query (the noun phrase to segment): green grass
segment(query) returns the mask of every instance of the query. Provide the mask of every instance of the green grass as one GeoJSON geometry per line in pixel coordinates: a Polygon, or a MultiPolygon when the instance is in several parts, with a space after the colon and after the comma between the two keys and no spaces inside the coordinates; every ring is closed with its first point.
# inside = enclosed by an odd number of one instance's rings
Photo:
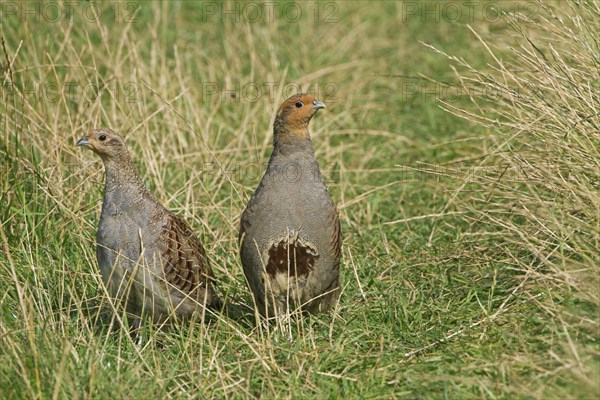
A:
{"type": "Polygon", "coordinates": [[[600,394],[599,275],[600,221],[599,194],[600,126],[597,76],[600,22],[598,2],[544,4],[529,2],[482,3],[456,21],[443,12],[449,3],[405,2],[321,2],[316,22],[313,3],[299,3],[303,13],[299,24],[282,18],[263,23],[206,16],[207,7],[234,7],[235,3],[176,1],[140,3],[133,19],[128,18],[131,3],[106,6],[97,23],[84,16],[85,1],[74,6],[73,19],[44,20],[43,15],[8,15],[2,3],[2,100],[0,110],[0,397],[5,398],[482,398],[597,398],[600,394]],[[273,112],[287,93],[282,85],[317,91],[329,107],[311,122],[314,148],[340,212],[345,240],[342,265],[343,295],[333,313],[262,326],[213,314],[208,321],[186,324],[164,333],[145,326],[140,343],[132,340],[126,329],[110,330],[110,307],[95,262],[95,232],[102,195],[103,170],[99,159],[74,147],[75,141],[93,127],[108,126],[124,134],[139,172],[152,192],[167,206],[188,221],[203,239],[224,294],[251,305],[238,256],[237,235],[239,216],[259,180],[270,153],[273,112]],[[494,21],[482,17],[485,5],[504,7],[508,13],[494,21]],[[272,96],[242,91],[247,83],[276,87],[272,96]],[[405,7],[435,10],[423,18],[405,7]],[[335,10],[335,22],[326,22],[323,12],[335,10]],[[101,86],[105,88],[97,102],[89,100],[101,86]],[[235,99],[226,92],[240,83],[235,99]]]}

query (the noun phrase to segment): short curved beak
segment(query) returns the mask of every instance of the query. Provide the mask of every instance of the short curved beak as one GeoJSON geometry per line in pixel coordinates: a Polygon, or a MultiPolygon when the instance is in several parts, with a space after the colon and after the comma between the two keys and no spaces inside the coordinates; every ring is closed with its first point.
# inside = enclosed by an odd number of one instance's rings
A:
{"type": "Polygon", "coordinates": [[[81,146],[88,147],[90,146],[90,142],[89,142],[87,137],[82,137],[84,138],[79,139],[76,144],[77,146],[81,146]]]}
{"type": "Polygon", "coordinates": [[[314,101],[313,104],[313,109],[317,110],[319,109],[326,108],[326,104],[320,101],[314,101]]]}

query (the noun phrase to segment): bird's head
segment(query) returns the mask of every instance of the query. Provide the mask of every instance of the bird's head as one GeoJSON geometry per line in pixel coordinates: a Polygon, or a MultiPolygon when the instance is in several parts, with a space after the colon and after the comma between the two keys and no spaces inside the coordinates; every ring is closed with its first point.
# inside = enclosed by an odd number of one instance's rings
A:
{"type": "Polygon", "coordinates": [[[279,108],[275,121],[275,134],[284,133],[309,139],[308,126],[311,119],[319,109],[326,107],[324,103],[315,99],[311,94],[302,93],[292,96],[284,101],[279,108]]]}
{"type": "Polygon", "coordinates": [[[106,128],[99,128],[78,140],[76,144],[78,146],[83,146],[91,150],[98,155],[104,160],[119,158],[128,154],[123,139],[116,133],[110,129],[106,128]]]}

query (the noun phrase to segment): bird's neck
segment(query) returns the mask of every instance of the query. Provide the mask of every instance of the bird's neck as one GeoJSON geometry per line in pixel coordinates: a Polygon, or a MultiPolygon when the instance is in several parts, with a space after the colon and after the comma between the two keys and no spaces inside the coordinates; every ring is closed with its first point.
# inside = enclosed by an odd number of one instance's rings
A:
{"type": "Polygon", "coordinates": [[[305,154],[314,154],[310,138],[310,134],[307,127],[300,129],[291,129],[282,127],[275,125],[274,130],[274,136],[273,143],[274,149],[273,154],[277,155],[281,154],[282,156],[291,155],[299,152],[305,154]]]}
{"type": "Polygon", "coordinates": [[[280,132],[276,132],[273,151],[269,160],[267,171],[264,178],[266,183],[273,179],[278,183],[282,178],[289,184],[297,184],[308,181],[314,182],[319,180],[320,174],[319,167],[315,157],[311,141],[309,137],[303,138],[299,136],[280,132]]]}
{"type": "Polygon", "coordinates": [[[127,193],[130,193],[135,196],[138,196],[140,192],[145,191],[145,189],[142,181],[136,172],[133,163],[128,155],[115,159],[111,158],[103,159],[105,170],[106,179],[105,186],[105,194],[119,193],[119,197],[127,193]]]}

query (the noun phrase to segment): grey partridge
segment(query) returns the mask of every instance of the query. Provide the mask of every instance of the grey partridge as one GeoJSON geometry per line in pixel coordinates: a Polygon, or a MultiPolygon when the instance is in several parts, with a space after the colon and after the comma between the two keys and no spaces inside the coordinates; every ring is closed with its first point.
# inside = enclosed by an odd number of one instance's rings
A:
{"type": "Polygon", "coordinates": [[[266,172],[241,217],[239,236],[241,260],[246,278],[260,312],[269,318],[299,309],[313,313],[325,311],[335,305],[340,293],[339,267],[341,256],[342,236],[337,209],[331,198],[323,181],[313,150],[308,125],[315,113],[326,105],[309,94],[297,94],[285,100],[279,108],[274,124],[274,136],[273,149],[266,172]]]}
{"type": "Polygon", "coordinates": [[[103,204],[97,234],[97,259],[103,279],[111,296],[120,304],[126,307],[127,314],[132,317],[134,326],[138,324],[142,316],[149,316],[156,323],[163,323],[175,315],[182,318],[190,317],[193,312],[205,306],[219,307],[221,303],[213,288],[214,277],[203,246],[187,224],[164,207],[144,186],[135,169],[123,139],[110,129],[102,128],[78,140],[77,145],[86,147],[99,155],[104,164],[106,178],[103,204]]]}

